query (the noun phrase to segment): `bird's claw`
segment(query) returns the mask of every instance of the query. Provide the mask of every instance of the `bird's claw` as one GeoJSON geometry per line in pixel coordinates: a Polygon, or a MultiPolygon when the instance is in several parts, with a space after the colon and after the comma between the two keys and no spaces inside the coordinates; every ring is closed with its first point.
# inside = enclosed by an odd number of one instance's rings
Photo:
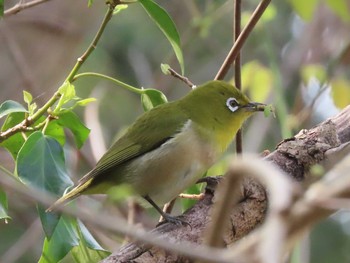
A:
{"type": "Polygon", "coordinates": [[[189,226],[192,230],[192,228],[191,224],[185,221],[185,220],[178,217],[175,217],[168,214],[164,214],[166,215],[163,215],[163,220],[156,225],[159,226],[163,224],[168,222],[169,223],[173,224],[177,226],[189,226]]]}

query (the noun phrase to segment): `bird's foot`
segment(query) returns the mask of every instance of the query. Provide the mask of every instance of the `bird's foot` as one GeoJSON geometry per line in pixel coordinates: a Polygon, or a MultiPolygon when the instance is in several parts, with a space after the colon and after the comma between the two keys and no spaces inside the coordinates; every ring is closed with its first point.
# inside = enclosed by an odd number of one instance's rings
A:
{"type": "Polygon", "coordinates": [[[168,214],[165,213],[162,215],[163,219],[163,220],[156,225],[159,226],[163,224],[168,222],[169,223],[179,226],[189,226],[191,228],[193,227],[187,222],[185,220],[178,217],[172,216],[168,214]]]}

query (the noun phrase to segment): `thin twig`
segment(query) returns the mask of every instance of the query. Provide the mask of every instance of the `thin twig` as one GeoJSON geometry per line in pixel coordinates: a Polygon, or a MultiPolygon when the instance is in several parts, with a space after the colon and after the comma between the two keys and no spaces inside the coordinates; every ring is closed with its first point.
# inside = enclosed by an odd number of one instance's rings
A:
{"type": "Polygon", "coordinates": [[[180,199],[181,198],[193,200],[201,200],[203,199],[205,195],[204,193],[196,194],[188,194],[182,193],[180,194],[179,195],[180,199]]]}
{"type": "Polygon", "coordinates": [[[26,3],[23,1],[21,1],[14,6],[4,11],[4,16],[9,16],[15,14],[16,14],[21,11],[29,8],[46,2],[50,0],[33,0],[33,1],[26,3]]]}
{"type": "MultiPolygon", "coordinates": [[[[234,16],[233,23],[234,33],[233,31],[234,37],[234,43],[236,42],[238,38],[241,33],[241,0],[234,0],[234,16]]],[[[235,85],[240,91],[241,89],[241,52],[239,51],[236,58],[234,62],[234,75],[235,85]]],[[[238,131],[236,135],[236,150],[237,154],[241,154],[243,150],[243,139],[242,126],[238,131]]]]}
{"type": "Polygon", "coordinates": [[[96,49],[98,41],[99,41],[108,23],[112,17],[114,12],[115,6],[110,3],[108,7],[107,11],[98,31],[97,32],[93,40],[87,49],[82,56],[78,58],[76,63],[66,80],[66,81],[71,82],[77,73],[80,68],[92,52],[96,49]]]}
{"type": "MultiPolygon", "coordinates": [[[[46,113],[48,109],[60,99],[61,95],[57,90],[54,94],[45,105],[31,116],[25,119],[20,123],[14,126],[3,132],[0,132],[0,143],[8,138],[13,135],[19,132],[25,132],[31,129],[27,129],[38,120],[42,116],[46,113]]],[[[78,71],[82,65],[86,60],[91,53],[96,47],[99,40],[106,26],[113,14],[114,9],[116,4],[112,4],[110,3],[107,10],[106,14],[98,31],[92,42],[87,49],[84,54],[80,57],[65,81],[72,82],[78,71]]]]}
{"type": "Polygon", "coordinates": [[[221,80],[224,78],[231,66],[238,54],[247,38],[264,12],[267,7],[271,1],[272,0],[262,0],[259,4],[258,6],[253,13],[248,23],[242,31],[237,40],[234,44],[217,74],[215,78],[215,80],[221,80]]]}
{"type": "Polygon", "coordinates": [[[25,119],[20,123],[14,126],[3,132],[0,132],[0,142],[4,141],[5,140],[11,136],[19,132],[31,131],[33,129],[29,127],[36,122],[40,117],[44,115],[47,111],[61,96],[60,92],[55,92],[55,93],[49,101],[33,115],[25,119]]]}
{"type": "Polygon", "coordinates": [[[179,79],[191,88],[194,88],[195,86],[187,77],[183,76],[175,71],[175,70],[169,67],[168,70],[172,76],[179,79]]]}

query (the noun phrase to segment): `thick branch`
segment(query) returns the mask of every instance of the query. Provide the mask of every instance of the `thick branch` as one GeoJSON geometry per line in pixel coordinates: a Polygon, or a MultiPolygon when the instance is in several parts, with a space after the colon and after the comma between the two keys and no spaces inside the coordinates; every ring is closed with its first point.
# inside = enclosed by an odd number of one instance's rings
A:
{"type": "MultiPolygon", "coordinates": [[[[300,131],[295,137],[285,140],[278,145],[276,150],[264,158],[273,163],[290,176],[298,181],[304,180],[308,177],[308,173],[313,165],[323,162],[326,157],[326,153],[350,141],[350,105],[336,116],[320,124],[313,129],[300,131]]],[[[263,187],[258,183],[252,179],[246,178],[242,186],[242,197],[240,202],[232,208],[230,216],[230,223],[223,238],[224,243],[227,246],[245,236],[260,224],[264,219],[267,207],[267,199],[263,187]]],[[[162,225],[151,231],[161,235],[166,239],[171,239],[178,243],[186,241],[201,244],[203,240],[204,232],[211,220],[210,213],[213,202],[215,202],[215,185],[224,181],[219,178],[210,179],[207,186],[204,199],[200,201],[183,215],[184,219],[191,224],[192,228],[167,224],[162,225]]],[[[189,260],[183,256],[165,252],[157,247],[146,246],[139,243],[129,243],[103,261],[104,263],[121,262],[189,262],[189,260]]],[[[330,214],[322,212],[323,216],[330,214]]]]}

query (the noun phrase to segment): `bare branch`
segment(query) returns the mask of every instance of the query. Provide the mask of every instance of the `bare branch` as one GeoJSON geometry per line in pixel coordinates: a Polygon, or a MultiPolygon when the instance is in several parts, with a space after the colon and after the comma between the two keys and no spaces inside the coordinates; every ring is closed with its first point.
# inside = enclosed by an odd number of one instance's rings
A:
{"type": "Polygon", "coordinates": [[[259,4],[258,6],[253,13],[248,23],[244,28],[238,38],[235,42],[226,58],[218,72],[216,76],[215,75],[215,80],[222,80],[225,76],[239,53],[244,43],[260,18],[271,1],[272,0],[262,0],[259,4]]]}
{"type": "Polygon", "coordinates": [[[4,11],[4,16],[8,16],[16,14],[21,11],[25,9],[27,9],[35,6],[49,1],[50,0],[34,0],[30,2],[26,3],[25,2],[21,0],[16,5],[9,9],[4,11]]]}

